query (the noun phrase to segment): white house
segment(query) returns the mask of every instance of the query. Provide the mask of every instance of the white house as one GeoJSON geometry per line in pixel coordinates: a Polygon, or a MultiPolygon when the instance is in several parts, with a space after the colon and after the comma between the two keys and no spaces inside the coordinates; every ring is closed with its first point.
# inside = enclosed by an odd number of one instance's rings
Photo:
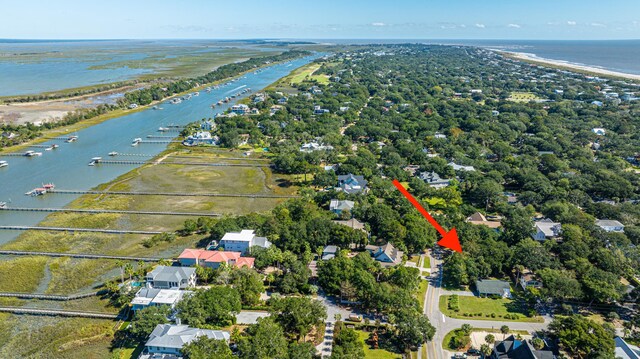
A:
{"type": "Polygon", "coordinates": [[[620,222],[616,220],[596,220],[595,224],[607,232],[624,232],[624,228],[625,226],[620,222]]]}
{"type": "Polygon", "coordinates": [[[249,108],[247,105],[243,104],[236,104],[238,105],[233,105],[231,108],[231,112],[236,114],[238,115],[242,115],[246,114],[249,110],[249,108]]]}
{"type": "Polygon", "coordinates": [[[154,268],[151,272],[147,273],[146,278],[147,286],[151,288],[164,289],[182,289],[195,286],[196,282],[196,273],[195,268],[164,266],[161,265],[154,268]]]}
{"type": "Polygon", "coordinates": [[[606,130],[603,128],[593,128],[592,131],[594,133],[597,135],[601,136],[605,136],[606,134],[606,130]]]}
{"type": "Polygon", "coordinates": [[[172,355],[178,358],[182,358],[181,351],[184,345],[188,344],[200,337],[205,336],[211,339],[229,341],[231,335],[226,331],[192,328],[186,325],[160,324],[151,332],[148,340],[145,345],[144,354],[139,358],[154,358],[163,354],[172,355]]]}
{"type": "Polygon", "coordinates": [[[169,307],[174,308],[177,303],[187,294],[192,292],[175,289],[173,289],[141,288],[135,295],[131,302],[131,309],[134,311],[140,310],[150,306],[168,305],[169,307]]]}
{"type": "Polygon", "coordinates": [[[534,240],[542,241],[559,236],[561,232],[561,223],[554,222],[549,219],[544,219],[534,223],[535,232],[532,236],[534,240]]]}
{"type": "Polygon", "coordinates": [[[459,165],[453,162],[447,163],[449,164],[447,165],[451,167],[456,171],[468,171],[470,172],[475,171],[475,168],[472,166],[459,165]]]}
{"type": "Polygon", "coordinates": [[[244,253],[246,253],[251,247],[256,246],[267,248],[271,246],[271,243],[264,237],[259,237],[255,235],[254,230],[242,230],[239,232],[230,232],[226,233],[217,245],[227,251],[234,251],[244,253]]]}

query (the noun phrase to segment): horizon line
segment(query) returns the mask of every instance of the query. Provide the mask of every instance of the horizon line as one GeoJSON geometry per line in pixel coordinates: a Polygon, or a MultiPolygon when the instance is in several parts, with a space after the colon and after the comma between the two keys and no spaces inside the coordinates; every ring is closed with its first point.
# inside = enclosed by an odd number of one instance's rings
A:
{"type": "Polygon", "coordinates": [[[164,38],[161,37],[157,38],[0,38],[0,42],[3,41],[161,41],[174,40],[197,41],[308,41],[312,42],[337,40],[342,41],[347,41],[351,40],[356,41],[555,41],[559,42],[566,41],[639,41],[640,38],[618,38],[596,39],[556,39],[534,38],[520,38],[516,39],[504,38],[412,38],[363,37],[313,38],[312,37],[302,38],[269,37],[223,38],[164,38]]]}

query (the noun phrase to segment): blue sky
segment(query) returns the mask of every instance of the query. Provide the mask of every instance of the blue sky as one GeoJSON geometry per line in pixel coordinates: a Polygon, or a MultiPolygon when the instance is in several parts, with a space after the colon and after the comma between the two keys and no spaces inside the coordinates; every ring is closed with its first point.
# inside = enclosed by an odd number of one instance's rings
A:
{"type": "Polygon", "coordinates": [[[2,20],[0,24],[0,38],[88,39],[109,38],[209,38],[218,39],[241,38],[327,38],[338,39],[361,38],[438,39],[640,39],[640,0],[634,0],[366,0],[315,0],[245,0],[241,1],[197,0],[136,0],[82,1],[76,0],[7,1],[2,6],[2,20]]]}

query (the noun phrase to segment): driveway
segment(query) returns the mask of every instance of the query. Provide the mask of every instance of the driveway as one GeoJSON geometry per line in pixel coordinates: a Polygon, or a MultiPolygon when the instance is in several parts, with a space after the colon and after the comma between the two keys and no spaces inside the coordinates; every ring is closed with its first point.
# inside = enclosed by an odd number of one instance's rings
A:
{"type": "Polygon", "coordinates": [[[266,317],[270,315],[270,313],[263,311],[241,311],[236,317],[236,323],[238,324],[242,324],[246,325],[255,324],[257,323],[258,318],[266,317]]]}
{"type": "Polygon", "coordinates": [[[317,352],[324,358],[327,358],[331,356],[333,341],[334,327],[336,320],[336,314],[339,314],[342,319],[343,320],[349,317],[349,315],[354,314],[354,312],[338,305],[335,298],[326,296],[321,290],[316,299],[320,301],[325,306],[327,313],[326,325],[323,342],[316,347],[317,352]]]}

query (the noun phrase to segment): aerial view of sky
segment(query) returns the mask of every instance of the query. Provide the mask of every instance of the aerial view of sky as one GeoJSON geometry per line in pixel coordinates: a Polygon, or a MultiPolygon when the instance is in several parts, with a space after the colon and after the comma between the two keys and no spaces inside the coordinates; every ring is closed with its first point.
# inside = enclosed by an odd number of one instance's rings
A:
{"type": "Polygon", "coordinates": [[[3,19],[0,23],[0,37],[22,39],[204,38],[217,39],[241,38],[376,39],[636,39],[640,38],[640,1],[634,0],[496,0],[332,0],[315,1],[287,0],[246,0],[242,1],[196,0],[177,1],[157,0],[121,0],[99,1],[61,0],[53,1],[40,0],[36,1],[13,1],[2,4],[3,19]]]}

